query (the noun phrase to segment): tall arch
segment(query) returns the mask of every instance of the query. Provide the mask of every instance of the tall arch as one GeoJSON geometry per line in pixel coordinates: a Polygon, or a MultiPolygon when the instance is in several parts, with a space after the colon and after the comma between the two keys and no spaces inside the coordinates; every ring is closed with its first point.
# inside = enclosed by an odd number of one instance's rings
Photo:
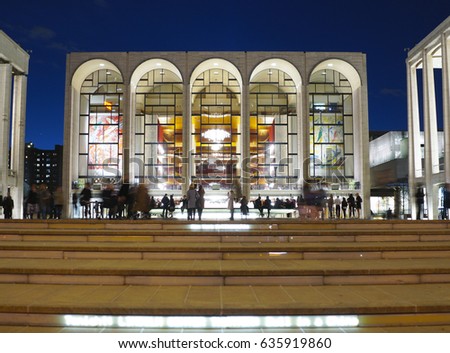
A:
{"type": "Polygon", "coordinates": [[[343,60],[339,59],[328,59],[323,61],[316,65],[312,71],[311,76],[318,71],[322,70],[331,69],[340,72],[349,82],[351,86],[353,91],[355,91],[362,86],[362,81],[360,75],[353,65],[343,60]]]}
{"type": "Polygon", "coordinates": [[[363,209],[365,216],[368,216],[369,210],[370,180],[368,166],[366,162],[368,157],[368,126],[366,92],[363,79],[357,69],[349,63],[340,59],[327,59],[315,66],[311,72],[308,88],[309,98],[310,140],[310,176],[317,181],[325,181],[338,194],[361,193],[364,200],[363,209]]]}
{"type": "Polygon", "coordinates": [[[302,134],[302,125],[299,119],[299,115],[301,98],[300,94],[302,82],[301,76],[296,68],[286,60],[274,58],[261,62],[252,72],[250,76],[249,96],[250,158],[251,188],[255,190],[265,189],[284,190],[291,190],[297,188],[301,179],[301,152],[299,157],[301,149],[299,142],[302,134]]]}
{"type": "Polygon", "coordinates": [[[122,174],[122,165],[123,143],[122,135],[123,125],[123,93],[124,87],[122,74],[116,65],[106,60],[94,59],[81,64],[73,74],[71,82],[73,106],[71,120],[72,139],[70,145],[72,164],[71,179],[72,185],[77,184],[80,188],[85,182],[98,183],[119,179],[122,174]]]}
{"type": "Polygon", "coordinates": [[[181,189],[182,184],[183,122],[183,82],[181,73],[175,65],[164,59],[155,58],[145,61],[136,68],[131,77],[130,93],[131,97],[130,128],[132,137],[130,141],[131,161],[130,173],[134,182],[150,182],[153,188],[161,190],[168,190],[181,189]]]}
{"type": "Polygon", "coordinates": [[[240,181],[241,174],[243,117],[242,98],[243,81],[240,73],[236,66],[230,62],[219,58],[212,58],[200,63],[193,71],[190,78],[190,110],[189,125],[190,167],[190,180],[203,184],[205,188],[227,190],[240,181]]]}

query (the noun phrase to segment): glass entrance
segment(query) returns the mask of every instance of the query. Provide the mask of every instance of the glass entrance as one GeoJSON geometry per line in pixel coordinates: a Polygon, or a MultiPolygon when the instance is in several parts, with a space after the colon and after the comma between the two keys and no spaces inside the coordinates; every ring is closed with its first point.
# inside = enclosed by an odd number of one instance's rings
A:
{"type": "Polygon", "coordinates": [[[240,172],[238,166],[241,153],[240,148],[240,118],[240,91],[239,84],[235,77],[224,69],[210,69],[199,75],[194,83],[192,91],[193,98],[192,115],[192,147],[191,156],[195,167],[193,181],[212,189],[229,189],[235,180],[239,178],[240,172]]]}

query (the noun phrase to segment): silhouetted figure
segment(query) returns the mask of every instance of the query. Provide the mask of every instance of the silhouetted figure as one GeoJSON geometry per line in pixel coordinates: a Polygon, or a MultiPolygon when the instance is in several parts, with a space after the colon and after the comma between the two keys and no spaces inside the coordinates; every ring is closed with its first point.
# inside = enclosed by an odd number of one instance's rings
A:
{"type": "Polygon", "coordinates": [[[272,208],[272,202],[269,197],[268,195],[264,201],[263,206],[264,209],[267,209],[267,218],[271,217],[270,216],[270,211],[272,208]]]}
{"type": "Polygon", "coordinates": [[[82,208],[83,216],[85,218],[90,218],[91,216],[91,206],[90,201],[92,197],[92,192],[90,187],[90,183],[86,183],[84,188],[83,189],[80,194],[80,204],[82,208]]]}
{"type": "Polygon", "coordinates": [[[258,195],[258,197],[254,202],[254,208],[259,210],[259,216],[262,217],[263,217],[263,203],[260,195],[258,195]]]}
{"type": "Polygon", "coordinates": [[[197,215],[198,213],[198,219],[201,220],[203,210],[205,206],[205,191],[202,185],[199,185],[198,190],[198,197],[196,203],[197,215]]]}
{"type": "Polygon", "coordinates": [[[421,219],[423,215],[424,197],[425,197],[424,192],[422,187],[419,187],[417,190],[415,197],[416,199],[416,204],[417,212],[416,219],[419,220],[421,219]]]}
{"type": "Polygon", "coordinates": [[[4,214],[4,218],[7,219],[12,219],[12,213],[14,206],[14,202],[11,196],[10,195],[10,191],[8,190],[7,194],[3,199],[2,203],[4,214]]]}
{"type": "Polygon", "coordinates": [[[241,204],[240,208],[242,216],[247,217],[249,212],[248,201],[245,195],[241,198],[240,203],[241,204]]]}
{"type": "Polygon", "coordinates": [[[34,184],[32,184],[31,188],[28,194],[27,201],[27,213],[31,220],[32,219],[34,214],[38,215],[39,211],[39,199],[37,191],[37,186],[34,184]]]}
{"type": "Polygon", "coordinates": [[[194,184],[191,184],[188,191],[187,192],[187,198],[188,216],[188,220],[195,220],[196,206],[197,200],[199,196],[194,184]]]}
{"type": "Polygon", "coordinates": [[[228,196],[227,207],[230,211],[230,220],[234,220],[234,208],[235,194],[233,190],[231,190],[228,192],[228,196]]]}
{"type": "Polygon", "coordinates": [[[164,218],[168,218],[168,214],[170,201],[168,196],[166,193],[161,200],[162,209],[163,209],[162,213],[162,217],[164,218]]]}

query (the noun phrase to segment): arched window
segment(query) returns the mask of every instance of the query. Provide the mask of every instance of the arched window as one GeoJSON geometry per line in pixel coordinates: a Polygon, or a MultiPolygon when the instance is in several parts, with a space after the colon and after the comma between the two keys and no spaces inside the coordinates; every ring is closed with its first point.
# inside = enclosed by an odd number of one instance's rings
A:
{"type": "Polygon", "coordinates": [[[295,83],[289,75],[281,70],[273,68],[263,70],[254,76],[250,84],[250,102],[249,106],[250,116],[250,165],[252,176],[252,189],[290,189],[295,188],[298,176],[297,164],[298,154],[297,131],[298,127],[297,116],[297,92],[295,83]]]}
{"type": "Polygon", "coordinates": [[[123,116],[122,98],[123,94],[123,81],[120,73],[110,69],[100,69],[87,76],[81,85],[80,98],[79,129],[79,177],[88,179],[105,177],[112,178],[120,177],[122,173],[122,138],[123,116]]]}
{"type": "Polygon", "coordinates": [[[308,88],[309,92],[310,147],[310,177],[337,183],[346,181],[354,177],[353,113],[352,86],[344,75],[334,69],[321,69],[312,74],[308,88]]]}
{"type": "Polygon", "coordinates": [[[193,180],[214,188],[229,189],[239,173],[237,165],[241,155],[240,144],[241,133],[240,128],[240,85],[236,77],[226,70],[218,68],[213,68],[204,71],[196,77],[192,87],[193,104],[192,109],[192,143],[193,149],[191,153],[195,168],[193,180]]]}
{"type": "Polygon", "coordinates": [[[147,72],[140,79],[136,88],[135,133],[135,156],[139,163],[134,163],[136,181],[141,183],[148,181],[154,184],[161,190],[180,189],[182,184],[182,122],[183,92],[181,79],[171,69],[159,68],[147,72]]]}

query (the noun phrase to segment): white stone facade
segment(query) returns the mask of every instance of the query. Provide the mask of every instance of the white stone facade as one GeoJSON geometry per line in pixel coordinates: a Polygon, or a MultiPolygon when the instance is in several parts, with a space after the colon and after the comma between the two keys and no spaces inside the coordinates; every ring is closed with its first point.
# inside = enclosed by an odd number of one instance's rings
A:
{"type": "MultiPolygon", "coordinates": [[[[438,219],[439,215],[438,209],[442,207],[439,200],[439,188],[450,184],[450,50],[450,17],[449,17],[412,49],[410,50],[406,61],[407,74],[409,152],[409,184],[410,194],[414,201],[417,187],[424,187],[426,195],[425,208],[429,219],[438,219]],[[444,131],[444,150],[440,152],[438,141],[438,116],[441,112],[441,107],[437,106],[437,94],[442,94],[442,116],[444,131]],[[441,69],[442,79],[442,88],[436,89],[436,74],[440,73],[434,69],[441,69]],[[419,86],[421,80],[423,96],[419,98],[419,86]],[[424,133],[424,140],[422,147],[420,135],[422,129],[424,133]],[[439,157],[443,154],[443,158],[439,157]]],[[[412,202],[412,218],[416,219],[416,202],[412,202]]]]}
{"type": "MultiPolygon", "coordinates": [[[[80,126],[83,108],[80,102],[84,82],[88,76],[100,69],[113,70],[123,81],[120,91],[123,95],[120,102],[123,116],[123,131],[120,155],[120,176],[136,182],[136,172],[129,161],[137,155],[137,100],[136,95],[140,81],[145,74],[154,70],[166,70],[179,82],[182,89],[181,117],[182,121],[182,153],[183,165],[181,169],[182,185],[174,193],[179,196],[196,176],[196,166],[192,152],[199,140],[193,137],[197,131],[193,122],[195,98],[202,93],[194,88],[198,79],[207,70],[219,69],[235,81],[235,87],[227,90],[233,96],[233,90],[239,90],[237,102],[239,106],[238,123],[233,127],[239,134],[238,140],[229,143],[242,162],[251,157],[251,150],[257,135],[251,135],[252,119],[251,88],[260,73],[272,74],[272,70],[287,75],[294,91],[295,118],[289,136],[293,135],[292,142],[281,144],[273,159],[289,150],[292,164],[298,180],[294,188],[264,190],[263,195],[297,195],[305,180],[310,178],[311,165],[307,163],[316,151],[310,151],[310,142],[314,133],[310,126],[313,116],[310,107],[310,80],[313,75],[323,71],[324,76],[329,69],[345,78],[350,92],[351,121],[347,121],[345,136],[340,137],[349,147],[349,161],[345,171],[352,175],[353,188],[336,188],[336,194],[360,193],[363,198],[363,213],[366,218],[370,213],[369,206],[370,186],[366,57],[364,53],[287,52],[93,52],[89,53],[72,53],[67,56],[64,143],[64,170],[63,183],[66,205],[70,205],[71,185],[83,175],[92,171],[82,165],[89,148],[95,149],[89,137],[84,138],[84,127],[80,126]]],[[[243,194],[253,197],[262,191],[253,188],[246,164],[242,163],[236,168],[243,194]]],[[[271,137],[275,140],[288,139],[287,134],[275,131],[271,137]]],[[[324,149],[323,154],[334,152],[324,149]]],[[[278,131],[284,131],[281,123],[278,131]]],[[[275,167],[275,182],[278,173],[275,167]]],[[[274,168],[270,166],[270,175],[274,168]]],[[[334,93],[339,94],[339,87],[334,93]]]]}
{"type": "Polygon", "coordinates": [[[2,31],[0,31],[0,148],[0,195],[5,196],[9,189],[14,202],[13,218],[22,218],[23,202],[24,160],[25,138],[25,122],[26,96],[29,54],[24,50],[2,31]],[[8,166],[9,154],[11,159],[10,166],[8,166]]]}

